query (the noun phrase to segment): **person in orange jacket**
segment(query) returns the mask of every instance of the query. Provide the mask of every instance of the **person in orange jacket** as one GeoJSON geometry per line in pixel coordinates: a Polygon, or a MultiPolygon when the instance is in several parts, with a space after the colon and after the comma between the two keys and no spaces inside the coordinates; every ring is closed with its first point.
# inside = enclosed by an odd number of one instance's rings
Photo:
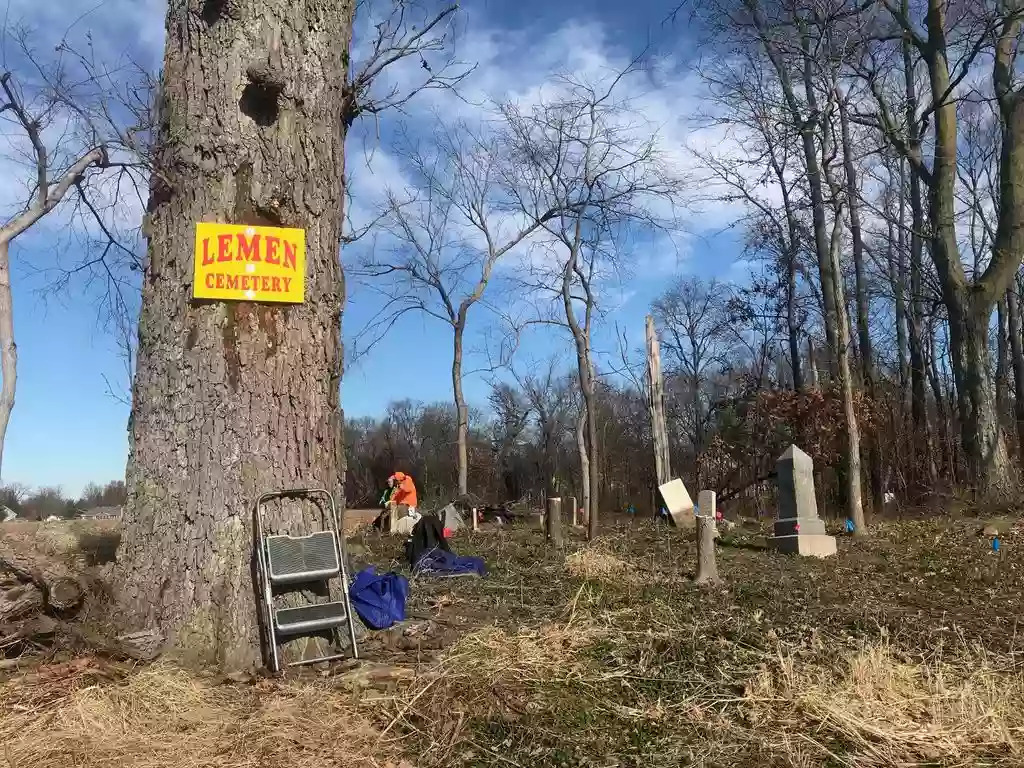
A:
{"type": "Polygon", "coordinates": [[[395,484],[397,487],[389,499],[389,503],[399,505],[407,505],[409,516],[417,517],[416,508],[418,501],[416,487],[411,477],[401,471],[397,471],[388,479],[390,484],[395,484]]]}

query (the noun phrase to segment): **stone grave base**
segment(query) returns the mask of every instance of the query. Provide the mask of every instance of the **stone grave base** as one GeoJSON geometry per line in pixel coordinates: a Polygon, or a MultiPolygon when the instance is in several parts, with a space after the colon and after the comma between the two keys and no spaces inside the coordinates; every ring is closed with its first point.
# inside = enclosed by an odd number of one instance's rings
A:
{"type": "Polygon", "coordinates": [[[836,539],[832,536],[823,534],[796,534],[798,535],[777,536],[769,537],[767,541],[769,545],[786,554],[797,554],[801,556],[810,556],[822,558],[835,555],[837,551],[836,539]]]}

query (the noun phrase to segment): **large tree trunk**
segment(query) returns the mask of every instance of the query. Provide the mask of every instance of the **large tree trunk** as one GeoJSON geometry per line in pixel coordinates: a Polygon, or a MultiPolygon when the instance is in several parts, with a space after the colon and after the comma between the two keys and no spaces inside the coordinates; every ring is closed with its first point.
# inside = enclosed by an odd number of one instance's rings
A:
{"type": "Polygon", "coordinates": [[[0,479],[2,479],[3,455],[6,435],[15,401],[17,369],[17,351],[14,332],[13,304],[9,255],[9,241],[0,240],[0,375],[2,382],[0,389],[0,479]]]}
{"type": "Polygon", "coordinates": [[[454,343],[452,369],[452,379],[457,418],[458,487],[459,495],[466,495],[468,491],[468,409],[463,390],[462,373],[464,325],[456,325],[454,329],[454,343]]]}
{"type": "MultiPolygon", "coordinates": [[[[355,2],[267,0],[217,3],[173,2],[168,7],[159,150],[147,217],[148,261],[143,287],[127,478],[128,494],[116,575],[124,622],[134,628],[159,627],[167,644],[189,658],[239,669],[258,662],[260,646],[251,571],[253,504],[263,491],[300,486],[327,487],[343,505],[344,458],[339,387],[343,361],[340,334],[344,289],[339,253],[342,220],[347,67],[355,2]],[[307,254],[305,304],[285,307],[245,303],[196,302],[191,297],[193,239],[198,220],[303,227],[307,254]]],[[[270,532],[295,532],[320,517],[307,506],[291,503],[269,509],[270,532]]]]}

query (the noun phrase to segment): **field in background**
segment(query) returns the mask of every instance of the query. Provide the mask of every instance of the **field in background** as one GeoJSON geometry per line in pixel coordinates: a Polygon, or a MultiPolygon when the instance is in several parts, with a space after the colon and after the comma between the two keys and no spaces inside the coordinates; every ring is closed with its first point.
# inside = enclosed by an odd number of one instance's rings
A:
{"type": "MultiPolygon", "coordinates": [[[[113,560],[120,537],[120,522],[115,519],[88,520],[83,518],[50,522],[43,522],[16,520],[8,523],[0,523],[0,536],[10,534],[21,538],[32,539],[42,551],[52,555],[80,557],[85,559],[89,565],[100,565],[113,560]]],[[[347,537],[373,522],[380,509],[353,509],[345,511],[344,527],[347,537]]]]}
{"type": "MultiPolygon", "coordinates": [[[[9,673],[0,688],[0,741],[8,764],[38,768],[251,768],[279,763],[301,768],[329,766],[682,766],[1018,766],[1024,763],[1024,671],[1016,621],[1024,612],[1024,577],[1019,552],[1023,538],[1004,524],[1000,555],[978,533],[982,520],[930,520],[882,524],[863,542],[842,537],[838,557],[823,561],[793,559],[763,549],[763,529],[754,522],[736,529],[719,542],[719,568],[727,587],[706,592],[690,584],[695,545],[683,532],[641,521],[616,525],[588,545],[577,531],[564,552],[551,551],[535,529],[456,535],[454,550],[484,557],[491,571],[486,579],[413,580],[407,623],[369,636],[361,647],[368,662],[281,681],[233,679],[187,672],[165,663],[136,667],[88,657],[9,673]]],[[[349,541],[355,562],[401,570],[401,538],[366,532],[349,541]]],[[[112,534],[108,520],[70,526],[86,544],[112,534]]],[[[36,535],[51,536],[50,525],[37,526],[36,535]]]]}

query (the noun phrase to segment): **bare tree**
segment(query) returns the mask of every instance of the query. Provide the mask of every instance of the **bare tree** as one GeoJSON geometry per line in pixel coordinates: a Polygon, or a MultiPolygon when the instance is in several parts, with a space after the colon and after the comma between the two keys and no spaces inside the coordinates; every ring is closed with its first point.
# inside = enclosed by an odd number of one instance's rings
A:
{"type": "Polygon", "coordinates": [[[684,382],[692,410],[692,427],[689,436],[696,458],[705,446],[705,438],[710,426],[709,419],[712,413],[708,388],[711,372],[723,365],[734,344],[734,338],[730,332],[728,309],[728,288],[715,280],[705,281],[695,277],[684,277],[678,279],[653,305],[653,310],[659,322],[660,334],[668,355],[674,362],[671,372],[684,382]]]}
{"type": "MultiPolygon", "coordinates": [[[[571,378],[560,371],[558,357],[552,357],[546,363],[530,366],[534,373],[517,377],[520,387],[533,415],[541,449],[540,474],[543,479],[545,492],[548,497],[560,495],[561,489],[558,485],[559,467],[558,463],[559,447],[565,435],[573,410],[573,390],[571,378]]],[[[549,520],[548,530],[550,535],[554,534],[553,521],[549,520]]]]}
{"type": "Polygon", "coordinates": [[[135,264],[134,256],[113,232],[94,195],[104,173],[121,174],[134,166],[138,159],[124,157],[124,146],[113,120],[104,124],[94,118],[94,111],[110,107],[102,94],[94,100],[85,99],[85,90],[102,88],[101,74],[86,66],[78,66],[85,60],[73,54],[66,45],[58,46],[56,61],[41,62],[34,57],[25,32],[17,30],[9,36],[22,51],[31,68],[24,78],[9,70],[0,74],[0,118],[11,131],[16,152],[15,161],[24,164],[31,179],[24,206],[0,224],[0,372],[3,382],[0,391],[0,469],[6,434],[15,402],[18,363],[11,283],[10,248],[16,239],[66,203],[71,217],[84,214],[86,227],[99,228],[104,243],[99,252],[74,268],[73,272],[105,271],[116,286],[114,259],[108,258],[112,249],[124,249],[135,264]]]}
{"type": "Polygon", "coordinates": [[[502,107],[511,151],[508,172],[518,209],[532,222],[541,222],[546,236],[527,265],[529,276],[522,280],[527,288],[554,301],[562,315],[548,314],[540,321],[562,325],[570,330],[576,354],[578,378],[586,415],[586,437],[589,472],[588,536],[596,536],[600,493],[599,439],[596,404],[596,374],[592,345],[600,284],[621,267],[620,259],[628,235],[637,229],[666,226],[666,210],[681,192],[681,180],[667,172],[654,131],[642,123],[629,99],[620,95],[637,69],[635,64],[597,84],[567,77],[556,78],[554,93],[529,110],[508,103],[502,107]]]}
{"type": "Polygon", "coordinates": [[[423,313],[451,327],[453,343],[451,377],[458,422],[457,454],[459,471],[458,488],[460,495],[468,492],[468,407],[463,390],[465,337],[470,310],[484,297],[500,259],[553,218],[553,210],[523,224],[522,217],[509,222],[512,202],[503,177],[504,162],[502,141],[498,136],[482,134],[463,122],[450,126],[437,119],[434,144],[427,153],[407,142],[402,155],[414,178],[409,200],[390,190],[382,218],[393,245],[374,248],[361,265],[359,273],[368,286],[386,297],[386,308],[365,331],[374,335],[369,346],[407,312],[423,313]]]}
{"type": "Polygon", "coordinates": [[[884,2],[881,12],[864,17],[860,30],[864,44],[852,66],[872,90],[876,108],[862,119],[882,132],[927,189],[931,255],[940,280],[950,334],[953,368],[956,376],[963,444],[973,482],[979,494],[1006,493],[1014,480],[996,410],[989,356],[988,337],[992,313],[1020,266],[1024,251],[1023,234],[1024,203],[1017,192],[1024,148],[1024,93],[1018,80],[1016,62],[1024,10],[1015,3],[982,2],[963,15],[948,16],[948,0],[929,0],[920,7],[884,2]],[[1002,142],[999,163],[999,192],[996,233],[989,262],[969,278],[963,263],[957,235],[958,98],[968,77],[983,62],[989,62],[995,100],[999,107],[1002,142]],[[893,41],[901,41],[926,63],[929,89],[920,106],[932,125],[931,160],[925,161],[925,148],[900,120],[892,104],[891,66],[893,41]]]}

